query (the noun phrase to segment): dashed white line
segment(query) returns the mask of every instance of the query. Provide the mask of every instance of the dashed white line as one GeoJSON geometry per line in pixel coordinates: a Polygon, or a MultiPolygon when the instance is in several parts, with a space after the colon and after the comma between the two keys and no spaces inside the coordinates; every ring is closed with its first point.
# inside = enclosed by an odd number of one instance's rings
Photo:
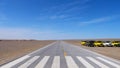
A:
{"type": "Polygon", "coordinates": [[[48,60],[50,56],[45,56],[36,66],[35,68],[44,68],[44,67],[48,60]]]}
{"type": "MultiPolygon", "coordinates": [[[[105,63],[110,65],[115,67],[113,68],[120,68],[120,65],[116,63],[113,62],[101,57],[94,57],[96,58],[90,57],[86,57],[86,58],[97,65],[101,68],[111,68],[104,64],[105,63]],[[101,60],[102,62],[100,62],[101,60]],[[103,61],[104,63],[102,63],[103,61]]],[[[11,68],[18,64],[19,63],[20,63],[25,60],[31,57],[27,55],[23,57],[22,57],[11,62],[0,67],[1,68],[11,68]]],[[[65,58],[68,68],[78,68],[80,67],[76,64],[74,59],[70,56],[65,56],[65,58]]],[[[40,56],[35,56],[33,57],[27,61],[26,61],[21,65],[17,68],[27,68],[35,62],[40,56]]],[[[38,63],[35,67],[36,68],[44,68],[50,57],[51,56],[44,56],[38,63]]],[[[96,68],[91,64],[84,58],[80,56],[76,56],[79,61],[86,67],[84,68],[96,68]]],[[[53,68],[60,68],[60,56],[54,56],[54,58],[52,62],[52,66],[49,67],[53,68]]]]}
{"type": "Polygon", "coordinates": [[[52,67],[50,68],[60,68],[60,56],[55,56],[53,62],[52,67]]]}
{"type": "Polygon", "coordinates": [[[81,57],[77,56],[78,60],[87,68],[95,68],[90,64],[86,61],[86,60],[81,57]]]}
{"type": "Polygon", "coordinates": [[[17,64],[30,57],[31,56],[25,55],[27,56],[24,56],[18,59],[7,64],[0,67],[1,68],[10,68],[17,64]]]}
{"type": "Polygon", "coordinates": [[[71,56],[65,56],[65,57],[67,64],[68,68],[79,68],[75,62],[72,58],[71,56]]]}
{"type": "Polygon", "coordinates": [[[100,62],[95,59],[91,57],[87,57],[87,58],[96,64],[102,68],[109,68],[109,67],[100,62]]]}
{"type": "Polygon", "coordinates": [[[17,68],[26,68],[38,59],[40,56],[36,56],[32,58],[17,68]]]}
{"type": "Polygon", "coordinates": [[[100,57],[97,57],[98,59],[103,61],[117,68],[120,68],[120,65],[114,63],[107,60],[100,57]]]}

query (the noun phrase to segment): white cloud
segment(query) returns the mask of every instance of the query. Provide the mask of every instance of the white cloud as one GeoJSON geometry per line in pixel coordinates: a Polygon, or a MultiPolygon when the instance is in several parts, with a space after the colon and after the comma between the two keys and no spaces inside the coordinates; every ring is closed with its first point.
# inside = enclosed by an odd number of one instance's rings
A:
{"type": "Polygon", "coordinates": [[[83,4],[87,3],[88,2],[93,1],[91,0],[83,0],[83,4]]]}
{"type": "Polygon", "coordinates": [[[111,20],[115,18],[116,18],[116,16],[112,16],[110,17],[105,17],[93,19],[88,21],[80,22],[81,27],[82,26],[87,25],[100,23],[111,20]]]}
{"type": "MultiPolygon", "coordinates": [[[[76,1],[62,4],[55,6],[45,9],[43,13],[40,13],[43,15],[39,16],[40,17],[37,19],[42,20],[48,19],[46,20],[51,19],[63,19],[64,17],[64,19],[68,18],[73,17],[72,15],[74,14],[66,14],[73,11],[83,11],[83,9],[89,8],[88,7],[88,6],[83,4],[87,3],[87,2],[91,0],[82,0],[80,1],[76,1]],[[49,15],[48,16],[48,14],[49,14],[49,15]]],[[[81,12],[79,12],[79,13],[80,13],[81,12]]]]}
{"type": "Polygon", "coordinates": [[[55,16],[51,16],[48,18],[53,19],[62,19],[68,17],[67,15],[53,15],[55,16]]]}
{"type": "Polygon", "coordinates": [[[58,17],[54,15],[55,16],[50,16],[50,19],[54,19],[58,18],[58,17]]]}
{"type": "Polygon", "coordinates": [[[57,9],[63,10],[67,8],[75,5],[80,3],[80,1],[73,1],[75,2],[70,2],[66,4],[66,3],[58,5],[56,5],[46,9],[44,9],[44,13],[45,12],[53,11],[57,9]],[[61,7],[62,7],[62,8],[61,9],[61,7]]]}
{"type": "Polygon", "coordinates": [[[38,30],[34,29],[20,28],[0,28],[0,39],[33,39],[44,40],[57,39],[61,39],[70,38],[73,36],[70,34],[58,31],[52,30],[47,29],[49,30],[38,30]]]}
{"type": "Polygon", "coordinates": [[[72,11],[78,11],[79,10],[80,11],[81,10],[82,11],[84,9],[88,7],[87,5],[82,5],[89,1],[84,0],[81,2],[81,1],[76,1],[76,2],[73,2],[68,4],[65,4],[62,6],[57,8],[61,8],[56,14],[56,15],[59,15],[60,14],[61,15],[61,14],[65,14],[65,13],[72,12],[72,11]],[[82,4],[82,3],[84,3],[82,4]],[[62,8],[61,7],[62,7],[62,8]]]}

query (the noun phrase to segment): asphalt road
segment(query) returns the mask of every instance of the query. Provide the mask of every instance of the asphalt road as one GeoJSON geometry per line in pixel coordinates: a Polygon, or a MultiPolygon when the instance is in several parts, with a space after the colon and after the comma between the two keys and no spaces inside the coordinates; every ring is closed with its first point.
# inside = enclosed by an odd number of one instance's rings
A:
{"type": "Polygon", "coordinates": [[[60,41],[56,41],[58,42],[55,42],[45,47],[35,51],[31,53],[20,58],[10,62],[0,67],[1,68],[120,68],[120,62],[103,56],[87,50],[77,46],[60,41]]]}

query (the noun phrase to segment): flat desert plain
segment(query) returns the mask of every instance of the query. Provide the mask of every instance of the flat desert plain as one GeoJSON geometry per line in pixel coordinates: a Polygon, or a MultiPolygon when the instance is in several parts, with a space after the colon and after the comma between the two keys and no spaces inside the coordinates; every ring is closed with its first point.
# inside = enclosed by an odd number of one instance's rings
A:
{"type": "Polygon", "coordinates": [[[96,52],[101,54],[115,59],[120,60],[120,47],[89,47],[80,45],[80,40],[66,40],[68,41],[64,41],[70,43],[83,48],[96,52]]]}
{"type": "Polygon", "coordinates": [[[45,46],[55,41],[43,41],[29,40],[0,40],[0,65],[15,59],[29,53],[40,48],[45,46]]]}

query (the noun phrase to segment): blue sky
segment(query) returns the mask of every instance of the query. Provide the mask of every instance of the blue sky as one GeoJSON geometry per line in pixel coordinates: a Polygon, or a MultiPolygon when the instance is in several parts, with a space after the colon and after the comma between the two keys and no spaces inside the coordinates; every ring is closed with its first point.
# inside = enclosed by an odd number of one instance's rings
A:
{"type": "Polygon", "coordinates": [[[120,22],[120,1],[118,0],[0,0],[0,39],[37,39],[41,40],[58,39],[79,39],[98,38],[120,38],[120,30],[119,32],[120,26],[119,28],[120,22]]]}

